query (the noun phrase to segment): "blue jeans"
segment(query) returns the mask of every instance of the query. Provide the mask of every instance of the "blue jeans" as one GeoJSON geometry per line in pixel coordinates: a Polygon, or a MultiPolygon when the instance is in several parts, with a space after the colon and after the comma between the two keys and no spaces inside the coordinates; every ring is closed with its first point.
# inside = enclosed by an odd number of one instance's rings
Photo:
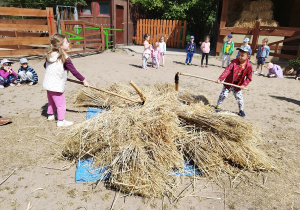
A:
{"type": "Polygon", "coordinates": [[[4,79],[4,78],[0,76],[0,85],[5,86],[9,85],[14,82],[14,81],[18,78],[13,75],[9,75],[7,79],[4,79]]]}
{"type": "Polygon", "coordinates": [[[187,55],[185,63],[191,63],[193,56],[193,52],[187,52],[187,55]]]}

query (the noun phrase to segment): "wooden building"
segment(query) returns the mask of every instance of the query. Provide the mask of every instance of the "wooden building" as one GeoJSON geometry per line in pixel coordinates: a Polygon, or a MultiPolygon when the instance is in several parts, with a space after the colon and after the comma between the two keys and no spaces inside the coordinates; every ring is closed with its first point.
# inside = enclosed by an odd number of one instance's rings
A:
{"type": "Polygon", "coordinates": [[[87,6],[78,6],[78,20],[90,22],[101,25],[105,28],[124,29],[124,31],[112,31],[113,36],[112,38],[114,44],[128,44],[132,43],[132,38],[134,34],[134,30],[133,25],[131,18],[130,11],[130,4],[131,4],[129,0],[86,0],[87,6]]]}

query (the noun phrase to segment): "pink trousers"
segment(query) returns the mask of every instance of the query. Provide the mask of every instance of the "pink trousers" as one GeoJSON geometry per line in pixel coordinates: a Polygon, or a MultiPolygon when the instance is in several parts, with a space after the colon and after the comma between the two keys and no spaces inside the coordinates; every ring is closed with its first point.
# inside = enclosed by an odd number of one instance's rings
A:
{"type": "Polygon", "coordinates": [[[48,115],[52,115],[56,113],[54,112],[57,111],[57,119],[60,120],[64,120],[66,111],[66,102],[65,98],[64,93],[55,92],[49,91],[47,91],[48,103],[48,108],[47,113],[48,115]]]}

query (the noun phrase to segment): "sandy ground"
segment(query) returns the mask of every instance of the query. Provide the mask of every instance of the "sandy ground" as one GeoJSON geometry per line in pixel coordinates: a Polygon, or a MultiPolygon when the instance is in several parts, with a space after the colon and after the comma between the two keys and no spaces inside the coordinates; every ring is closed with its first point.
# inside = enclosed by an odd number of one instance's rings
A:
{"type": "MultiPolygon", "coordinates": [[[[44,74],[43,61],[38,58],[31,58],[29,63],[38,73],[40,83],[34,86],[10,87],[0,90],[0,114],[4,117],[13,117],[13,123],[5,126],[0,126],[0,158],[1,162],[0,173],[0,209],[30,209],[59,209],[110,209],[117,193],[112,190],[106,189],[104,183],[88,183],[80,184],[74,183],[75,171],[75,165],[61,158],[60,140],[69,129],[58,129],[54,122],[47,122],[45,115],[47,102],[46,93],[41,86],[44,74]],[[14,172],[6,181],[2,183],[12,172],[14,172]]],[[[244,91],[246,122],[251,122],[257,125],[263,130],[264,140],[257,146],[266,152],[278,167],[278,171],[254,173],[245,172],[245,176],[231,177],[227,175],[220,176],[218,180],[210,180],[200,177],[196,182],[196,187],[184,191],[184,198],[174,205],[166,198],[162,200],[120,195],[115,202],[114,209],[300,209],[300,164],[299,151],[300,97],[299,88],[300,82],[288,77],[281,79],[271,79],[253,74],[253,80],[249,86],[250,91],[244,91]]],[[[114,82],[127,83],[131,80],[140,86],[162,82],[174,83],[174,74],[178,71],[215,79],[221,74],[220,61],[214,58],[209,59],[210,68],[200,68],[200,59],[195,56],[192,66],[183,66],[185,57],[181,55],[166,55],[166,66],[159,69],[150,68],[146,70],[141,70],[141,55],[130,52],[118,51],[116,52],[106,52],[85,56],[77,56],[73,57],[73,63],[92,85],[106,87],[114,82]]],[[[209,96],[214,105],[223,86],[210,82],[180,76],[180,86],[195,92],[202,92],[209,96]]],[[[66,119],[79,123],[85,120],[86,109],[80,109],[73,106],[74,97],[80,86],[76,84],[68,83],[66,92],[67,102],[67,110],[66,119]]],[[[237,104],[232,94],[225,101],[222,108],[233,112],[238,112],[237,104]]],[[[182,177],[182,190],[190,183],[190,177],[182,177]]],[[[20,64],[14,63],[12,69],[17,70],[20,64]]]]}

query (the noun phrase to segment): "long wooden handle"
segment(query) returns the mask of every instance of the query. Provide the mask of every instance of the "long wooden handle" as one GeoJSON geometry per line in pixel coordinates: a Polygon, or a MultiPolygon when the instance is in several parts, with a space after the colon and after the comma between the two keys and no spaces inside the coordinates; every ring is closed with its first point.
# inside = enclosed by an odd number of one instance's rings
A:
{"type": "MultiPolygon", "coordinates": [[[[100,91],[104,92],[111,95],[116,96],[129,101],[137,103],[141,103],[138,101],[136,101],[132,99],[126,97],[112,92],[106,90],[91,86],[89,86],[90,88],[100,91]]],[[[83,83],[82,82],[71,79],[68,78],[67,81],[83,85],[83,83]]]]}
{"type": "MultiPolygon", "coordinates": [[[[179,73],[179,75],[188,76],[198,78],[209,81],[216,82],[215,80],[210,79],[194,75],[183,73],[179,73]]],[[[241,88],[241,86],[230,83],[224,82],[220,82],[220,84],[222,84],[229,85],[234,87],[241,88]]],[[[246,88],[242,89],[245,90],[249,90],[246,88]]]]}
{"type": "Polygon", "coordinates": [[[146,99],[139,88],[137,86],[133,81],[129,81],[131,82],[129,83],[136,91],[139,95],[142,101],[145,102],[146,100],[146,99]]]}

